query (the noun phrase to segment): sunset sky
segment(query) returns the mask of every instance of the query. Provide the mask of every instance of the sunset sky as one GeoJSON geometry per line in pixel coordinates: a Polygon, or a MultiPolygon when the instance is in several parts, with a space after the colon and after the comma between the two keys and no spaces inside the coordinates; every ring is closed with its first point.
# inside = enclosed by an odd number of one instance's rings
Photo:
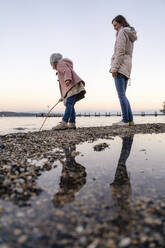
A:
{"type": "MultiPolygon", "coordinates": [[[[55,74],[50,65],[49,60],[51,53],[58,52],[73,60],[75,70],[86,83],[87,97],[77,104],[77,111],[105,111],[120,110],[119,103],[113,79],[109,73],[110,61],[113,51],[115,36],[115,31],[111,23],[112,20],[116,15],[121,14],[125,16],[130,24],[137,30],[138,35],[138,39],[135,43],[135,47],[133,57],[133,68],[131,76],[132,84],[127,90],[127,95],[131,103],[133,111],[152,110],[159,110],[165,100],[165,80],[162,73],[165,67],[165,20],[164,16],[165,10],[165,0],[120,0],[116,1],[106,0],[17,0],[0,0],[0,35],[1,39],[0,50],[0,111],[45,111],[57,102],[60,96],[59,88],[55,74]]],[[[56,108],[56,111],[61,111],[65,108],[62,103],[56,108]]]]}

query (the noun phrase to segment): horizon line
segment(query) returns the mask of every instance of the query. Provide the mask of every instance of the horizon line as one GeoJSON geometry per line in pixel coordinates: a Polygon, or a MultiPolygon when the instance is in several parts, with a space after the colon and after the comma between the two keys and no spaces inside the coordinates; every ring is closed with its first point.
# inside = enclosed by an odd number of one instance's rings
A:
{"type": "MultiPolygon", "coordinates": [[[[110,113],[112,112],[121,113],[121,110],[83,110],[79,111],[75,111],[78,113],[76,114],[81,113],[87,113],[85,112],[92,113],[110,113]]],[[[28,113],[26,114],[31,113],[33,114],[38,113],[45,113],[49,112],[45,110],[41,111],[43,110],[29,111],[16,111],[4,110],[6,111],[2,110],[4,111],[0,111],[0,113],[9,113],[7,112],[14,113],[28,113]]],[[[146,110],[142,109],[144,110],[137,110],[133,111],[133,113],[142,112],[161,112],[160,108],[159,110],[151,109],[144,109],[146,110]]],[[[64,111],[52,111],[52,113],[64,113],[64,111]]]]}

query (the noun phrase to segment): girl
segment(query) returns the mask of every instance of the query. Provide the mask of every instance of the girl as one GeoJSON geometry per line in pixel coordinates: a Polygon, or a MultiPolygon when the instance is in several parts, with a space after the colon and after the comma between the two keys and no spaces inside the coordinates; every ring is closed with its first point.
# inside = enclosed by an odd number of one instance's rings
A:
{"type": "Polygon", "coordinates": [[[86,93],[84,86],[85,86],[85,82],[74,72],[73,68],[73,64],[71,60],[65,58],[63,59],[62,55],[58,53],[55,53],[51,55],[50,59],[50,63],[53,69],[57,71],[58,80],[59,82],[59,86],[61,94],[61,99],[60,97],[59,101],[63,101],[66,108],[65,111],[62,121],[62,122],[53,128],[55,130],[63,130],[68,128],[71,129],[76,129],[75,120],[76,116],[74,107],[75,103],[85,97],[85,93],[86,93]]]}
{"type": "Polygon", "coordinates": [[[111,60],[111,67],[110,72],[111,72],[114,79],[118,95],[120,102],[122,113],[122,118],[121,122],[113,123],[113,125],[125,126],[134,125],[132,112],[130,104],[125,94],[127,86],[128,80],[130,77],[131,70],[132,64],[132,57],[134,42],[137,38],[136,32],[134,28],[129,25],[127,21],[123,16],[119,15],[112,20],[112,23],[116,32],[117,30],[116,36],[116,40],[114,49],[114,53],[111,60]]]}

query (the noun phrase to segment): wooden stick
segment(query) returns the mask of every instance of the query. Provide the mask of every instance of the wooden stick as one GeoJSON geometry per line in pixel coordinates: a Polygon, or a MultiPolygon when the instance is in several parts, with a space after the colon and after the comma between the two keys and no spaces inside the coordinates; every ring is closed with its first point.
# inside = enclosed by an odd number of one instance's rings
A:
{"type": "Polygon", "coordinates": [[[39,130],[40,132],[42,128],[46,121],[49,116],[50,112],[54,109],[53,108],[57,106],[60,101],[58,101],[49,111],[41,126],[39,130]]]}

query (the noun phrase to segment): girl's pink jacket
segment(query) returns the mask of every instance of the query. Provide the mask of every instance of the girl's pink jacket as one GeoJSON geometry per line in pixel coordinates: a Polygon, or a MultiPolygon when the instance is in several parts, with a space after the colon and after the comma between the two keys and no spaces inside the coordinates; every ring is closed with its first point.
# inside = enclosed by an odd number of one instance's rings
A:
{"type": "Polygon", "coordinates": [[[58,62],[57,67],[57,73],[59,81],[59,85],[62,97],[65,98],[68,91],[78,83],[82,81],[85,86],[85,82],[74,72],[73,68],[73,64],[71,60],[67,59],[62,59],[58,62]],[[71,84],[67,87],[65,82],[68,80],[72,81],[71,82],[71,84]]]}

